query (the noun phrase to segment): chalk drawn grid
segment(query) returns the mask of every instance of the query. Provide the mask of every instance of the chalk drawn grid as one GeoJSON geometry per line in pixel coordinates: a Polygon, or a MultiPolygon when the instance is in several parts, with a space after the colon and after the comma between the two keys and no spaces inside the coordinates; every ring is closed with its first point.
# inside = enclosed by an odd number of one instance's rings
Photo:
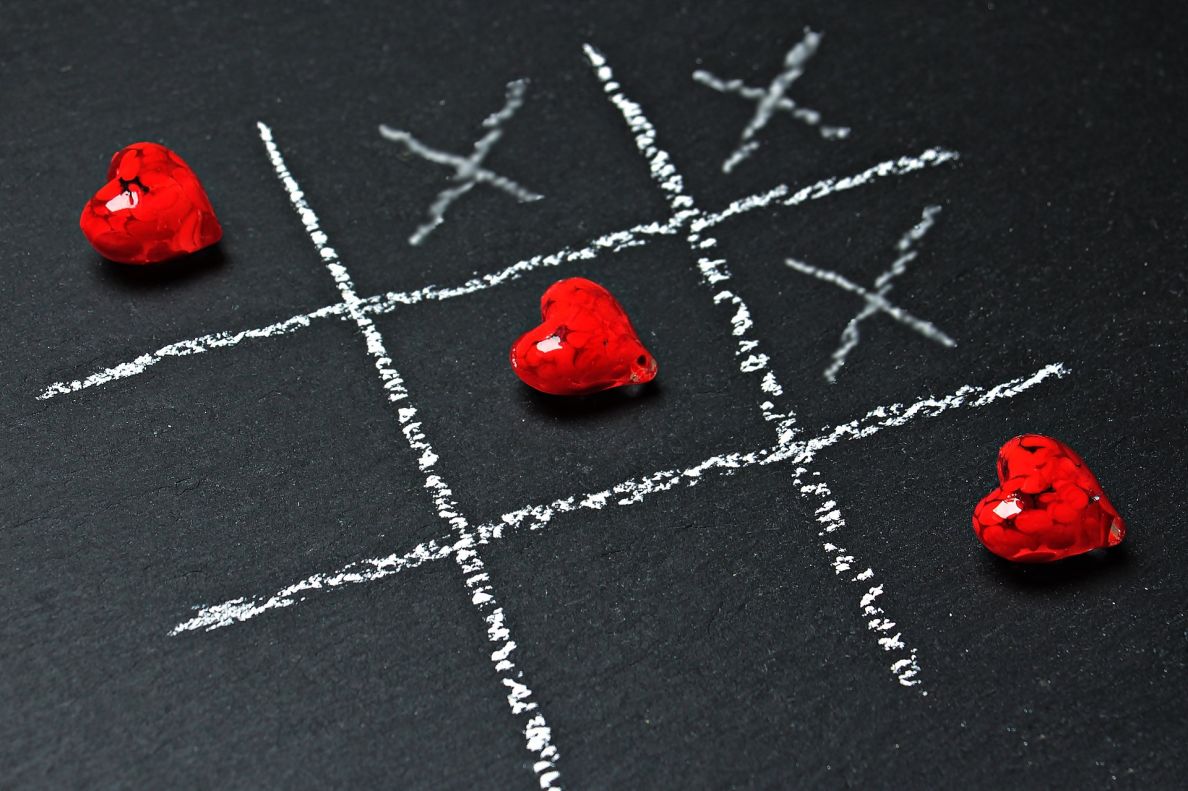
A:
{"type": "MultiPolygon", "coordinates": [[[[172,627],[171,636],[214,630],[246,622],[275,609],[291,607],[320,594],[393,576],[439,560],[453,558],[473,605],[486,625],[491,662],[532,759],[534,776],[542,789],[561,789],[561,755],[539,702],[514,659],[517,645],[482,556],[482,548],[514,533],[541,530],[566,513],[629,506],[650,496],[753,467],[782,464],[790,469],[790,485],[812,505],[818,529],[816,536],[838,580],[855,586],[853,617],[863,619],[896,684],[925,696],[919,652],[909,644],[904,627],[878,604],[885,591],[873,568],[841,546],[847,521],[829,487],[813,467],[819,453],[839,443],[860,439],[955,409],[974,409],[1020,394],[1048,380],[1066,377],[1070,371],[1058,361],[992,386],[963,385],[948,395],[924,398],[912,404],[881,405],[815,436],[804,437],[744,300],[734,289],[728,261],[716,255],[717,239],[710,231],[732,218],[757,209],[793,207],[884,179],[896,178],[957,161],[958,152],[937,148],[880,162],[848,176],[825,179],[798,189],[782,184],[764,192],[740,198],[716,213],[699,208],[667,151],[659,147],[656,128],[615,77],[607,57],[588,44],[583,52],[612,107],[619,113],[671,211],[670,216],[600,236],[588,244],[526,259],[453,287],[432,287],[362,297],[287,163],[271,128],[260,122],[257,129],[269,161],[341,298],[337,303],[263,327],[235,332],[218,332],[171,344],[76,380],[51,383],[38,394],[39,399],[59,397],[141,374],[164,359],[228,349],[246,342],[294,334],[330,317],[354,322],[424,480],[424,487],[447,530],[441,537],[382,558],[361,559],[337,570],[317,573],[267,594],[238,597],[220,604],[195,606],[196,614],[172,627]],[[691,272],[707,287],[710,303],[723,313],[723,329],[737,341],[736,362],[741,373],[756,380],[756,405],[764,420],[773,426],[774,442],[770,446],[722,454],[685,468],[665,469],[641,475],[600,491],[580,493],[521,508],[484,523],[474,523],[456,505],[451,487],[435,469],[438,458],[374,317],[411,305],[466,296],[510,282],[537,268],[557,267],[648,244],[657,237],[683,236],[696,263],[691,272]]],[[[890,274],[876,295],[858,288],[868,305],[852,323],[889,307],[882,299],[890,274]]],[[[790,261],[792,268],[827,280],[832,274],[790,261]]],[[[925,207],[922,222],[930,224],[937,207],[925,207]]]]}

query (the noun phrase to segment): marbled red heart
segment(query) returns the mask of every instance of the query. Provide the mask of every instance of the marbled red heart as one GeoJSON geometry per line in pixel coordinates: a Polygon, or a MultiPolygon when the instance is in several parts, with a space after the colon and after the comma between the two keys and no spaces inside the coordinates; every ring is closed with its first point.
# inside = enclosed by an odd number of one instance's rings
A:
{"type": "Polygon", "coordinates": [[[999,450],[998,473],[1000,485],[978,503],[973,514],[973,530],[988,550],[1009,560],[1021,562],[1048,562],[1119,544],[1125,536],[1125,524],[1106,496],[1095,476],[1073,450],[1058,440],[1038,434],[1026,434],[1011,439],[999,450]]]}
{"type": "Polygon", "coordinates": [[[173,151],[158,144],[145,142],[129,145],[114,155],[107,173],[108,182],[85,205],[80,220],[80,227],[90,243],[103,256],[114,261],[132,264],[155,263],[197,251],[218,242],[223,233],[206,193],[191,168],[173,151]]]}
{"type": "Polygon", "coordinates": [[[584,278],[570,278],[556,283],[546,290],[541,299],[542,324],[521,336],[512,346],[510,356],[512,369],[520,379],[533,388],[553,395],[583,395],[624,385],[647,383],[657,375],[657,363],[640,341],[623,308],[610,292],[600,285],[584,278]]]}

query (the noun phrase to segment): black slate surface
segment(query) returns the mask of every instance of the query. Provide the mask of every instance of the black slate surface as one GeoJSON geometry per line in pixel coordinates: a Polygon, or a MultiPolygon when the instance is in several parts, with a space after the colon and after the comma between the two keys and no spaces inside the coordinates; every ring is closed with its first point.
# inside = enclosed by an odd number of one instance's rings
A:
{"type": "MultiPolygon", "coordinates": [[[[921,687],[900,687],[856,606],[857,588],[835,575],[787,466],[752,469],[652,496],[637,505],[565,515],[542,531],[510,533],[482,550],[518,646],[516,657],[551,727],[563,784],[571,788],[966,787],[1174,788],[1186,778],[1185,448],[1184,12],[1157,3],[649,4],[7,3],[0,35],[0,239],[3,364],[0,399],[0,787],[535,788],[531,759],[489,660],[490,644],[450,560],[321,596],[218,631],[169,634],[197,605],[267,594],[291,582],[445,535],[354,325],[330,319],[297,334],[162,362],[139,376],[42,401],[41,389],[204,333],[260,327],[339,299],[268,163],[254,125],[267,122],[362,295],[448,283],[668,214],[659,192],[580,51],[586,41],[603,49],[627,92],[643,105],[699,202],[711,210],[780,182],[802,185],[936,145],[960,151],[961,163],[844,192],[799,208],[754,211],[716,229],[762,342],[809,431],[851,419],[873,407],[1015,378],[1059,360],[1071,374],[985,408],[955,410],[824,452],[816,466],[846,513],[845,548],[875,568],[904,638],[919,650],[921,687]],[[1061,436],[1090,462],[1131,528],[1121,549],[1044,568],[1014,568],[987,555],[969,531],[971,505],[992,485],[997,446],[1023,430],[1061,436]],[[227,233],[217,253],[151,270],[103,263],[78,233],[77,217],[116,148],[144,138],[175,147],[203,178],[227,233]],[[531,79],[527,100],[486,164],[547,196],[522,206],[494,189],[475,188],[420,248],[406,242],[450,172],[399,151],[375,127],[388,122],[446,150],[466,152],[515,77],[531,79]],[[837,386],[820,377],[857,298],[783,266],[790,255],[869,284],[890,262],[893,243],[930,202],[944,209],[892,298],[959,339],[949,351],[884,318],[871,319],[837,386]],[[762,149],[729,176],[719,171],[754,105],[693,83],[696,67],[765,87],[807,24],[826,38],[789,96],[855,131],[847,141],[828,141],[781,113],[760,135],[762,149]]],[[[752,377],[739,373],[728,326],[680,236],[525,277],[470,297],[410,307],[377,319],[461,506],[474,522],[716,454],[770,445],[752,377]],[[579,273],[605,283],[626,303],[662,368],[658,386],[638,396],[559,405],[526,392],[505,365],[509,342],[534,322],[538,294],[556,278],[579,273]]]]}

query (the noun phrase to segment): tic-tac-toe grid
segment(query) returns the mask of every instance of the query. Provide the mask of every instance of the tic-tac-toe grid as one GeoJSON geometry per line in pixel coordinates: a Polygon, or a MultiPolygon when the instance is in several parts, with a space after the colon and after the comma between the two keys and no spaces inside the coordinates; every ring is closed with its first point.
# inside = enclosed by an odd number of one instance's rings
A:
{"type": "Polygon", "coordinates": [[[172,629],[173,635],[240,624],[276,608],[293,606],[318,593],[388,577],[437,560],[454,558],[474,605],[487,625],[493,663],[513,714],[518,718],[541,787],[560,786],[560,752],[531,687],[515,664],[516,643],[482,558],[481,547],[518,531],[542,529],[569,512],[628,506],[656,494],[753,467],[788,463],[792,486],[809,501],[817,517],[818,539],[836,575],[854,588],[855,609],[870,631],[873,650],[880,652],[898,684],[926,695],[921,666],[908,631],[878,604],[884,590],[872,565],[844,548],[844,510],[812,466],[820,452],[845,440],[860,438],[952,409],[981,406],[1014,396],[1050,378],[1068,373],[1059,362],[991,387],[964,386],[945,396],[874,408],[861,417],[808,437],[800,430],[785,387],[772,370],[765,343],[723,257],[719,255],[715,228],[733,217],[768,206],[791,207],[880,180],[950,163],[958,154],[940,148],[875,164],[846,177],[826,180],[795,190],[785,185],[739,199],[717,213],[699,208],[668,153],[658,144],[656,128],[615,77],[605,56],[589,45],[584,52],[612,105],[623,117],[670,211],[668,216],[602,236],[586,245],[528,259],[454,287],[427,286],[418,290],[361,297],[295,176],[272,129],[261,122],[258,130],[270,162],[342,299],[336,303],[265,327],[236,333],[217,333],[175,343],[79,380],[48,385],[39,397],[50,398],[133,376],[169,357],[191,355],[302,330],[325,318],[336,317],[353,322],[365,339],[366,349],[422,473],[437,514],[450,528],[442,537],[383,558],[361,560],[341,569],[315,574],[270,593],[205,607],[172,629]],[[457,298],[498,286],[534,269],[580,263],[602,254],[642,246],[659,237],[685,241],[694,263],[693,273],[707,288],[707,301],[721,316],[721,329],[734,340],[739,371],[754,383],[754,405],[773,430],[773,444],[715,455],[696,463],[648,472],[602,490],[575,494],[518,509],[479,524],[463,516],[449,484],[436,469],[438,456],[418,418],[417,409],[374,317],[418,303],[457,298]]]}

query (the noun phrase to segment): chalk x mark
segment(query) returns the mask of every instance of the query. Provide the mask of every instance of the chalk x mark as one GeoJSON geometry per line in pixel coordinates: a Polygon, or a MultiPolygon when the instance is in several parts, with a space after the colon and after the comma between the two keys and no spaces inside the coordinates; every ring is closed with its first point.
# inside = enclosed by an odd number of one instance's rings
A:
{"type": "Polygon", "coordinates": [[[523,103],[528,80],[520,79],[507,83],[504,108],[486,118],[481,125],[488,130],[473,146],[473,153],[465,157],[441,151],[424,144],[408,132],[383,125],[378,128],[385,139],[405,146],[409,152],[428,161],[454,168],[454,186],[443,189],[428,209],[429,218],[415,230],[409,239],[409,244],[418,245],[435,229],[444,222],[445,214],[454,202],[479,184],[485,184],[500,190],[522,203],[540,200],[544,197],[521,185],[482,166],[487,156],[503,134],[503,124],[512,118],[523,103]]]}
{"type": "Polygon", "coordinates": [[[760,143],[756,136],[770,121],[776,111],[785,111],[808,126],[815,127],[823,138],[833,140],[847,138],[851,131],[848,127],[821,124],[821,115],[818,111],[799,105],[786,95],[792,84],[803,75],[806,63],[816,52],[824,35],[806,28],[803,39],[786,53],[782,69],[765,89],[747,86],[740,79],[724,80],[705,70],[696,70],[692,76],[695,81],[721,93],[736,95],[756,103],[755,113],[741,134],[738,145],[722,164],[723,173],[729,173],[759,149],[760,143]]]}
{"type": "MultiPolygon", "coordinates": [[[[906,272],[907,265],[917,257],[918,252],[915,246],[927,233],[935,222],[935,216],[941,212],[941,206],[930,205],[924,208],[920,221],[902,236],[895,247],[898,255],[889,268],[877,277],[874,284],[874,294],[880,297],[886,297],[893,285],[893,280],[906,272]]],[[[848,355],[858,344],[860,340],[859,328],[862,322],[882,311],[880,306],[869,301],[847,324],[843,330],[839,347],[832,354],[833,361],[824,373],[824,378],[831,383],[835,383],[839,372],[846,362],[848,355]]],[[[940,343],[944,340],[936,338],[940,343]]]]}
{"type": "MultiPolygon", "coordinates": [[[[439,515],[451,528],[443,539],[425,542],[407,553],[360,561],[337,572],[309,577],[266,597],[237,599],[206,608],[173,629],[171,635],[241,623],[269,611],[293,605],[317,593],[382,579],[442,559],[454,557],[477,609],[488,625],[488,640],[500,646],[490,657],[506,688],[512,713],[523,722],[527,748],[540,759],[532,766],[542,788],[556,787],[559,776],[549,728],[510,657],[515,648],[477,548],[518,529],[542,530],[556,515],[581,509],[626,506],[679,485],[693,486],[710,473],[727,473],[760,464],[796,462],[794,481],[802,492],[828,497],[828,488],[804,479],[817,452],[844,439],[858,439],[888,427],[902,425],[919,415],[934,416],[957,406],[978,406],[1014,396],[1049,377],[1068,373],[1059,363],[1048,366],[1027,379],[1011,380],[988,390],[966,387],[945,398],[877,408],[861,419],[837,426],[808,442],[795,442],[792,411],[779,415],[770,400],[760,405],[765,418],[782,420],[775,445],[758,451],[720,455],[685,469],[665,470],[606,489],[504,514],[497,522],[473,526],[458,511],[452,491],[434,470],[438,457],[426,438],[372,316],[407,305],[471,294],[515,279],[537,268],[590,259],[601,252],[645,245],[651,237],[689,231],[686,238],[694,252],[717,246],[717,240],[702,233],[735,215],[772,205],[793,206],[885,178],[957,160],[957,153],[938,148],[878,164],[849,177],[826,179],[793,192],[786,184],[736,201],[718,214],[698,210],[666,152],[655,144],[655,129],[637,106],[619,90],[602,55],[587,45],[587,53],[608,95],[627,121],[673,211],[669,219],[602,236],[586,247],[532,258],[447,289],[433,285],[411,292],[393,292],[362,298],[285,163],[268,127],[261,123],[258,131],[278,176],[340,294],[341,302],[261,328],[212,334],[172,344],[78,380],[51,384],[37,398],[51,398],[139,374],[166,357],[194,355],[254,340],[290,334],[331,316],[354,322],[363,337],[389,401],[394,403],[409,448],[419,454],[417,462],[439,515]]],[[[522,104],[525,81],[509,82],[506,106],[483,122],[489,132],[476,143],[473,156],[464,158],[432,149],[403,131],[381,126],[381,134],[427,160],[455,168],[455,187],[443,191],[430,209],[430,218],[409,241],[415,245],[442,222],[448,206],[480,182],[494,186],[523,201],[541,197],[481,166],[487,154],[502,135],[502,126],[522,104]]],[[[753,144],[738,160],[746,159],[759,143],[752,139],[778,109],[814,126],[820,119],[784,96],[804,69],[786,69],[766,92],[721,81],[712,87],[753,99],[760,105],[741,142],[753,144]]],[[[742,357],[755,350],[759,342],[749,335],[754,323],[740,296],[715,288],[714,302],[734,307],[730,323],[742,357]]],[[[883,586],[869,586],[860,602],[885,651],[909,651],[882,610],[869,604],[883,592],[883,586]]],[[[739,367],[745,372],[764,371],[760,387],[770,396],[784,395],[763,354],[749,354],[739,367]]],[[[703,280],[712,286],[730,279],[725,260],[702,256],[696,261],[703,280]]],[[[890,665],[902,685],[918,685],[916,652],[890,665]]],[[[825,499],[816,512],[824,535],[844,523],[834,502],[825,499]]],[[[856,559],[841,548],[827,543],[836,575],[849,574],[856,559]]],[[[802,66],[815,51],[821,37],[807,30],[798,60],[802,66]]],[[[868,584],[875,572],[869,566],[851,581],[868,584]]],[[[842,136],[849,131],[839,127],[821,127],[824,136],[842,136]]]]}
{"type": "Polygon", "coordinates": [[[865,305],[847,324],[842,333],[841,344],[833,354],[833,361],[823,374],[827,381],[834,382],[849,353],[860,341],[859,326],[861,322],[879,313],[883,313],[926,338],[950,348],[956,347],[956,341],[930,322],[919,318],[890,302],[885,296],[890,292],[894,278],[906,272],[907,264],[918,255],[911,245],[924,236],[932,225],[940,207],[930,205],[924,209],[922,219],[900,239],[897,248],[900,253],[890,267],[876,278],[872,291],[854,283],[839,273],[815,267],[795,259],[785,261],[790,268],[836,286],[864,298],[865,305]]]}

